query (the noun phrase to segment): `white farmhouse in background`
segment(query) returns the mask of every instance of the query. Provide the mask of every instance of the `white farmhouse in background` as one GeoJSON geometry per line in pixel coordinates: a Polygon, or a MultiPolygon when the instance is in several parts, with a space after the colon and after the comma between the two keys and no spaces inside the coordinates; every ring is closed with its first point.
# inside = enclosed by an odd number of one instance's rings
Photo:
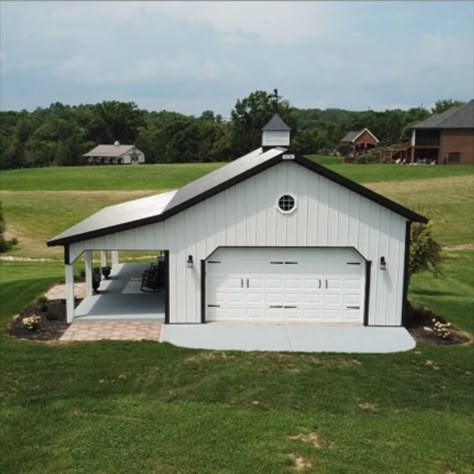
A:
{"type": "Polygon", "coordinates": [[[81,156],[88,158],[88,163],[92,165],[113,164],[141,164],[145,163],[145,154],[134,145],[122,145],[117,141],[112,145],[103,145],[105,144],[98,145],[87,153],[81,156]]]}

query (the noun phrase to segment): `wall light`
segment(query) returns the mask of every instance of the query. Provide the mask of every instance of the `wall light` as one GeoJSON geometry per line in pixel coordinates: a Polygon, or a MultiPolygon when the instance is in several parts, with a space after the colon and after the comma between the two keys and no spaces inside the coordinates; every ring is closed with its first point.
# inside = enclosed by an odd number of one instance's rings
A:
{"type": "Polygon", "coordinates": [[[383,255],[380,259],[380,269],[382,270],[386,270],[387,266],[387,264],[386,260],[384,256],[383,255]]]}
{"type": "Polygon", "coordinates": [[[187,268],[188,268],[192,269],[194,266],[193,258],[192,255],[189,255],[186,263],[187,268]]]}

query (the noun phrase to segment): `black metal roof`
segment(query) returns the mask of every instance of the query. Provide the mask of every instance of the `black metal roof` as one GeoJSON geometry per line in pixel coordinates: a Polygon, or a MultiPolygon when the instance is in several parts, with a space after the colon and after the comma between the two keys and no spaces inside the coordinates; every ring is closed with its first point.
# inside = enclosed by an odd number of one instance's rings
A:
{"type": "MultiPolygon", "coordinates": [[[[186,185],[178,190],[147,197],[107,207],[55,237],[47,242],[48,246],[67,245],[73,242],[108,234],[157,222],[162,221],[236,184],[269,168],[285,159],[284,155],[287,149],[283,148],[273,148],[265,151],[260,148],[186,185]]],[[[428,221],[425,217],[337,173],[302,156],[296,156],[293,161],[312,171],[317,173],[387,208],[409,220],[424,223],[428,221]]]]}
{"type": "Polygon", "coordinates": [[[418,129],[474,129],[474,99],[461,106],[451,108],[439,114],[436,114],[423,121],[417,123],[411,128],[418,129]]]}
{"type": "Polygon", "coordinates": [[[279,114],[275,113],[268,123],[262,128],[262,131],[290,131],[291,129],[283,120],[280,116],[279,114]]]}

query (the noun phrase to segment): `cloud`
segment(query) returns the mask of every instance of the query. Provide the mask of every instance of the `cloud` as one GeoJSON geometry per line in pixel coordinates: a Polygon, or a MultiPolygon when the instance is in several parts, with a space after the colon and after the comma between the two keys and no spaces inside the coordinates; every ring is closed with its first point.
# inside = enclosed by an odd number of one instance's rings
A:
{"type": "Polygon", "coordinates": [[[58,100],[69,103],[75,103],[115,98],[136,101],[141,107],[170,108],[186,113],[197,113],[210,108],[227,116],[236,100],[257,89],[272,90],[276,86],[289,101],[300,107],[381,108],[395,104],[431,103],[442,97],[471,98],[473,77],[473,6],[461,3],[427,2],[380,2],[90,2],[2,2],[2,14],[0,18],[2,107],[31,108],[58,100]]]}

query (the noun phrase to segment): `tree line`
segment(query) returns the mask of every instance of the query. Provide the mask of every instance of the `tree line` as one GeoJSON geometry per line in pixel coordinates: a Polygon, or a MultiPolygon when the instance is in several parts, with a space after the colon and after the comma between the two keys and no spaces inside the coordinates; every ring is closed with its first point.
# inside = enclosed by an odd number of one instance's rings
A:
{"type": "Polygon", "coordinates": [[[96,104],[87,104],[75,106],[53,103],[47,108],[38,108],[33,111],[0,111],[0,169],[52,166],[72,166],[85,164],[82,155],[98,144],[113,144],[116,140],[124,144],[134,144],[146,154],[146,163],[230,161],[260,146],[262,128],[275,111],[292,127],[292,143],[296,151],[306,154],[319,153],[330,153],[348,131],[369,128],[380,140],[382,145],[392,145],[408,139],[410,127],[413,123],[460,103],[451,99],[438,101],[431,111],[423,107],[416,107],[408,110],[364,111],[351,111],[340,109],[301,109],[294,107],[277,95],[261,91],[255,91],[245,98],[237,100],[229,119],[225,120],[222,116],[209,110],[205,111],[199,116],[191,116],[169,111],[149,111],[139,108],[134,102],[106,101],[96,104]]]}

